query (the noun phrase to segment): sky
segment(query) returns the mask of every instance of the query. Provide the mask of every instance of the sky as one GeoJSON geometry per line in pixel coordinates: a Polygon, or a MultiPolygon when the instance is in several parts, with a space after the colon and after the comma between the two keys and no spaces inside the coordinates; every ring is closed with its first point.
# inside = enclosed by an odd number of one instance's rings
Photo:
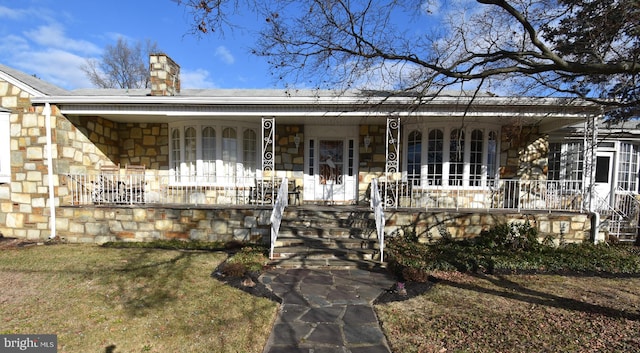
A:
{"type": "Polygon", "coordinates": [[[255,15],[246,15],[235,22],[240,28],[224,32],[223,36],[216,34],[197,36],[190,34],[190,15],[184,8],[169,0],[115,0],[105,1],[83,0],[0,0],[0,63],[38,77],[65,89],[77,89],[94,87],[80,68],[90,58],[99,59],[106,45],[115,45],[119,36],[131,43],[148,39],[157,43],[159,49],[181,66],[181,88],[275,88],[277,83],[271,77],[266,59],[251,55],[250,48],[254,44],[256,27],[259,22],[255,15]]]}

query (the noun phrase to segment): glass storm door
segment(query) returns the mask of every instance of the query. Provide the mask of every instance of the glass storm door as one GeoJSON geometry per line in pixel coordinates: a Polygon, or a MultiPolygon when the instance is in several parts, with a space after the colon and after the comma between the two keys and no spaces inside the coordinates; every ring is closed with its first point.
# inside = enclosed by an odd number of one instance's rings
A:
{"type": "Polygon", "coordinates": [[[305,177],[304,199],[309,201],[332,202],[337,202],[341,203],[355,201],[356,198],[357,178],[355,170],[355,149],[354,151],[355,141],[352,139],[311,139],[308,141],[307,158],[307,170],[305,177]]]}
{"type": "Polygon", "coordinates": [[[611,195],[613,188],[614,156],[613,152],[598,152],[596,157],[595,174],[595,190],[598,195],[598,202],[601,202],[605,204],[610,204],[611,200],[611,195]]]}

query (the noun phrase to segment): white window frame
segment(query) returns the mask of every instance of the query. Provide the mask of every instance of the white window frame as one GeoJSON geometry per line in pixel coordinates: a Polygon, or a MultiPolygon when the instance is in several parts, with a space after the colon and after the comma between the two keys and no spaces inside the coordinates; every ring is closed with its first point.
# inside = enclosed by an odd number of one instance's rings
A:
{"type": "Polygon", "coordinates": [[[422,164],[420,185],[414,185],[414,187],[431,188],[431,187],[457,189],[484,189],[493,186],[493,181],[497,179],[499,175],[488,175],[490,168],[488,167],[489,157],[489,139],[492,134],[496,137],[495,144],[495,161],[494,171],[496,174],[499,169],[500,153],[500,126],[491,124],[473,124],[473,126],[460,127],[460,125],[409,124],[402,127],[404,132],[403,137],[403,160],[402,164],[403,172],[403,180],[408,181],[408,169],[407,158],[409,139],[409,134],[414,131],[419,131],[422,135],[422,159],[421,164],[422,164]],[[443,133],[442,148],[442,174],[441,181],[429,180],[427,165],[429,138],[429,133],[434,130],[439,130],[443,133]],[[464,147],[462,181],[459,185],[450,182],[450,158],[451,136],[452,131],[457,129],[462,130],[465,138],[464,147]],[[471,167],[470,163],[471,151],[471,138],[473,130],[480,130],[482,133],[482,176],[478,179],[471,180],[471,167]]]}
{"type": "Polygon", "coordinates": [[[0,183],[11,183],[11,163],[10,156],[11,158],[10,129],[10,111],[0,108],[0,183]]]}
{"type": "Polygon", "coordinates": [[[242,184],[253,185],[253,179],[257,172],[257,165],[251,166],[250,171],[244,167],[244,133],[248,130],[253,130],[256,137],[256,148],[255,165],[259,160],[260,154],[258,141],[260,129],[259,124],[231,123],[227,121],[216,122],[204,121],[187,121],[169,124],[170,148],[169,160],[170,172],[173,176],[170,180],[173,185],[201,185],[226,186],[242,184]],[[235,139],[236,143],[234,163],[231,167],[234,175],[229,175],[224,168],[226,162],[223,159],[223,132],[226,128],[235,130],[235,139]],[[212,128],[215,133],[215,167],[212,174],[206,173],[211,170],[205,167],[205,162],[203,158],[203,131],[207,128],[212,128]],[[194,166],[189,166],[186,160],[185,132],[187,128],[196,128],[196,154],[194,166]],[[180,161],[175,160],[173,131],[179,130],[179,151],[180,161]]]}

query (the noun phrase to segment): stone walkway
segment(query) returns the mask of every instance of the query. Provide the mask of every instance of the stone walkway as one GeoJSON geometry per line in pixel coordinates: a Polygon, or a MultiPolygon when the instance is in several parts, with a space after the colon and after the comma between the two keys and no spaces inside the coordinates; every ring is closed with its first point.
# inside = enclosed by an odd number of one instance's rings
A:
{"type": "Polygon", "coordinates": [[[271,353],[390,353],[389,348],[372,305],[374,300],[384,291],[390,289],[395,283],[389,274],[359,270],[341,270],[277,269],[268,271],[260,276],[260,281],[282,299],[280,311],[264,352],[271,353]]]}

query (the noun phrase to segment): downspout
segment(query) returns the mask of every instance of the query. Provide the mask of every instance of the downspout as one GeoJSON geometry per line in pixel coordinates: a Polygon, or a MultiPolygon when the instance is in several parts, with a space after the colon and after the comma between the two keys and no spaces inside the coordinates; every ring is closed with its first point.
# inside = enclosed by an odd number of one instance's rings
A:
{"type": "Polygon", "coordinates": [[[53,164],[52,130],[51,123],[51,108],[50,103],[46,102],[43,112],[45,116],[46,132],[48,175],[49,202],[50,210],[50,227],[51,231],[49,239],[53,239],[56,238],[56,220],[54,187],[53,164]]]}
{"type": "Polygon", "coordinates": [[[601,113],[598,117],[591,116],[587,119],[591,119],[591,129],[589,129],[589,121],[585,121],[584,130],[585,146],[589,147],[584,151],[591,154],[587,157],[590,159],[590,167],[588,168],[589,175],[583,177],[588,177],[589,185],[588,183],[589,197],[587,212],[591,217],[590,237],[595,245],[606,240],[599,236],[600,220],[600,214],[596,208],[595,203],[593,199],[595,187],[595,165],[597,150],[598,126],[598,119],[604,114],[601,107],[601,113]],[[586,136],[589,131],[591,136],[586,136]]]}

